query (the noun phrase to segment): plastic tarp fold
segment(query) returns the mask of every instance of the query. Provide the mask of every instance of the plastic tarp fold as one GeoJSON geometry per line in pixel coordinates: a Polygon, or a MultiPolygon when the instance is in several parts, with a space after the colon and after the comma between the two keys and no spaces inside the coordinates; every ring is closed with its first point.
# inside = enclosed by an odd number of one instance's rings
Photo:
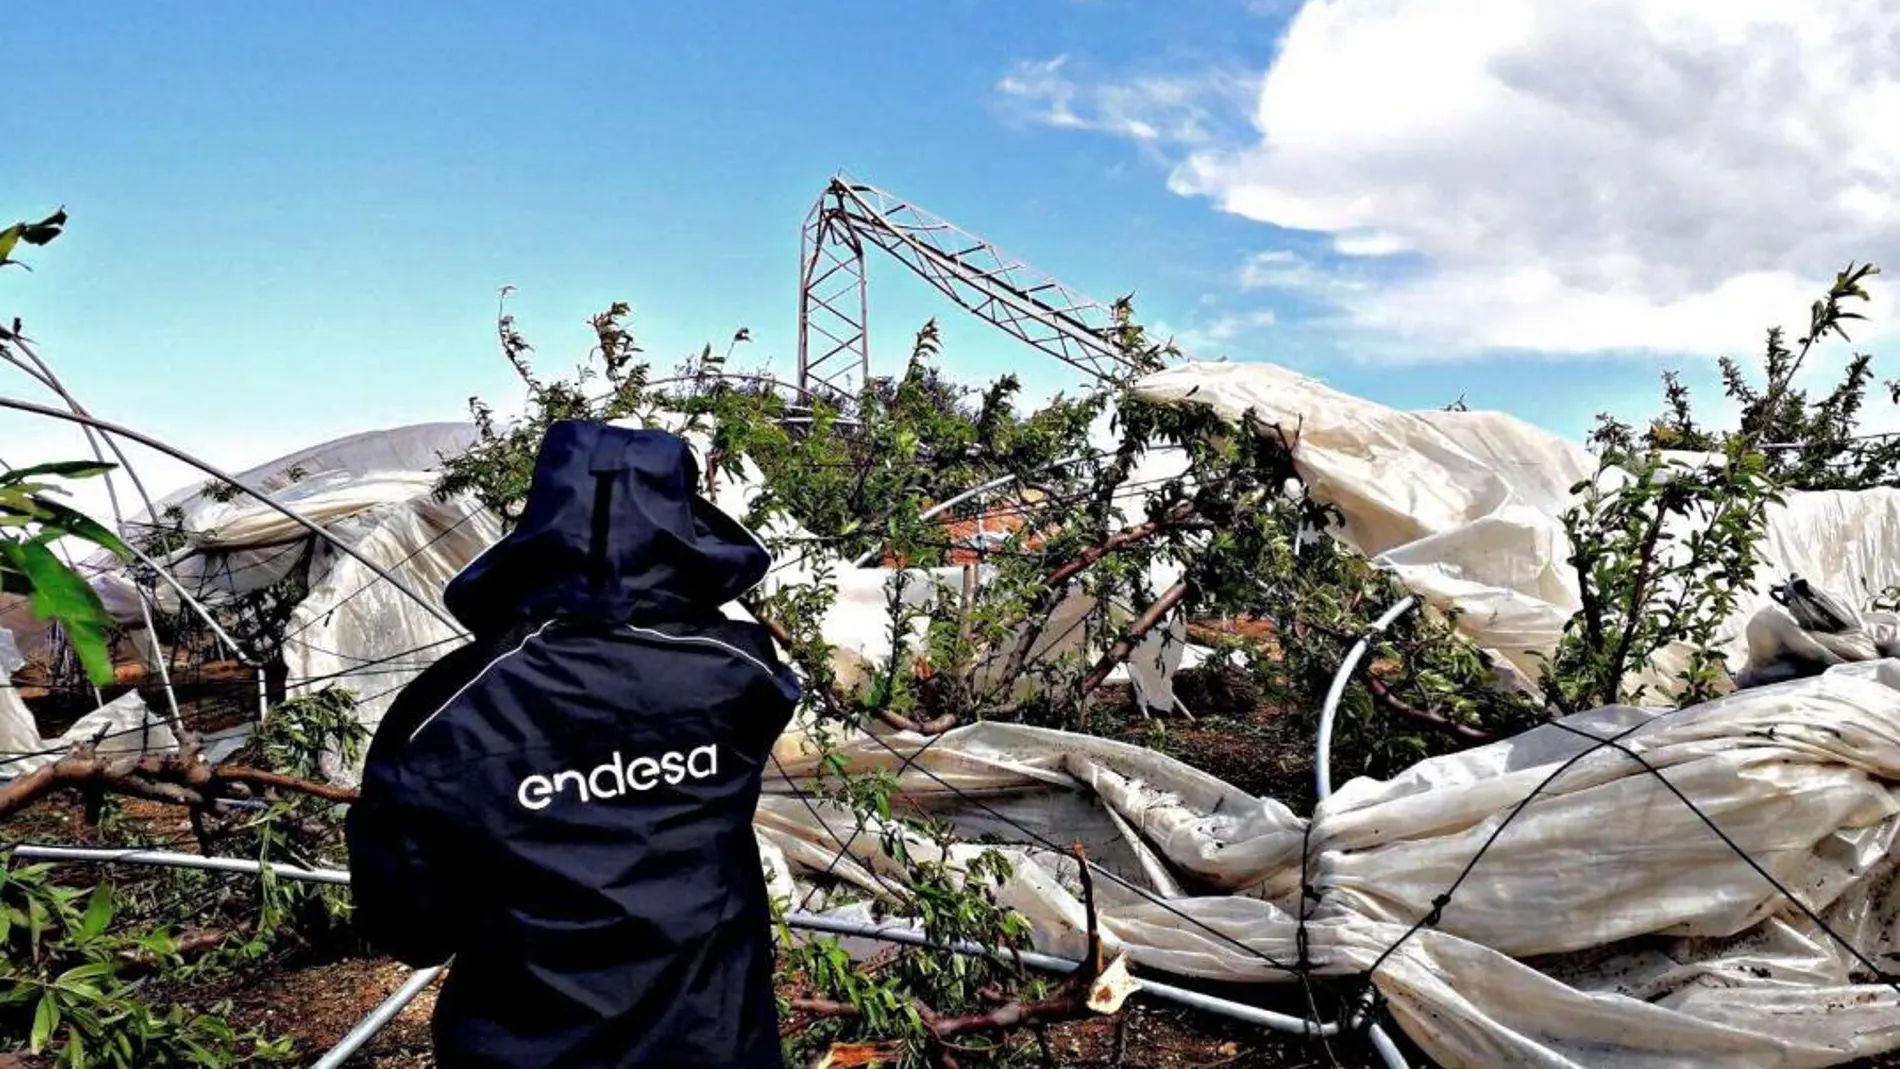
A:
{"type": "MultiPolygon", "coordinates": [[[[360,561],[325,543],[315,548],[308,594],[292,611],[282,646],[290,694],[310,694],[332,686],[354,694],[358,719],[372,730],[399,692],[425,668],[466,639],[423,606],[384,581],[360,561]]],[[[396,577],[442,612],[441,591],[449,579],[502,534],[499,517],[465,495],[439,500],[426,491],[401,501],[383,504],[328,526],[328,531],[396,577]]],[[[323,769],[334,781],[354,783],[357,770],[332,757],[323,769]]]]}
{"type": "MultiPolygon", "coordinates": [[[[1458,626],[1477,643],[1501,656],[1526,679],[1533,680],[1582,601],[1561,516],[1576,500],[1569,489],[1596,476],[1596,461],[1581,447],[1501,412],[1401,411],[1343,393],[1305,376],[1270,364],[1191,363],[1144,378],[1135,392],[1152,401],[1205,403],[1230,420],[1249,414],[1298,433],[1294,462],[1315,498],[1338,505],[1346,518],[1338,536],[1385,567],[1431,606],[1460,610],[1458,626]]],[[[1772,606],[1768,590],[1791,574],[1809,577],[1859,605],[1900,583],[1900,489],[1794,492],[1769,511],[1758,572],[1717,636],[1731,671],[1740,672],[1747,661],[1746,626],[1758,612],[1772,606]]],[[[1663,689],[1688,651],[1678,644],[1637,676],[1663,689]]],[[[1702,455],[1670,454],[1681,477],[1693,477],[1702,455]]]]}
{"type": "MultiPolygon", "coordinates": [[[[1387,781],[1353,780],[1320,807],[1312,822],[1162,755],[1126,744],[1015,725],[971,724],[933,740],[901,734],[851,739],[839,750],[851,769],[899,772],[900,801],[957,828],[951,861],[974,855],[979,835],[999,835],[1017,870],[1000,897],[1032,920],[1039,950],[1079,954],[1084,927],[1074,862],[1055,849],[1077,839],[1117,878],[1096,880],[1104,933],[1138,965],[1176,975],[1236,981],[1287,981],[1298,953],[1302,846],[1318,902],[1308,911],[1307,944],[1319,974],[1353,977],[1379,963],[1372,980],[1403,1028],[1445,1066],[1825,1066],[1900,1047],[1900,998],[1775,889],[1769,873],[1883,971],[1900,965],[1900,892],[1888,853],[1900,824],[1900,661],[1879,661],[1836,668],[1819,677],[1737,693],[1679,712],[1607,707],[1461,754],[1426,761],[1387,781]],[[1437,924],[1412,931],[1450,891],[1437,924]]],[[[788,779],[770,780],[757,825],[768,852],[800,886],[824,871],[870,896],[898,871],[851,813],[796,791],[816,758],[784,754],[788,779]],[[846,862],[829,867],[841,841],[851,843],[846,862]]]]}

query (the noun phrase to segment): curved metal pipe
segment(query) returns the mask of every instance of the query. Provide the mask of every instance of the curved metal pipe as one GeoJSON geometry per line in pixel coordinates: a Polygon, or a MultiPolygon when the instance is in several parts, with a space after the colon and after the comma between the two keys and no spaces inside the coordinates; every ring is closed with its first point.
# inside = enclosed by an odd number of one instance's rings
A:
{"type": "MultiPolygon", "coordinates": [[[[1335,674],[1322,707],[1317,739],[1315,770],[1317,797],[1322,802],[1331,796],[1332,790],[1330,768],[1332,738],[1339,704],[1359,663],[1369,649],[1371,639],[1381,633],[1418,604],[1416,595],[1408,595],[1392,606],[1374,622],[1368,633],[1360,637],[1351,648],[1335,674]]],[[[1407,1064],[1397,1046],[1377,1022],[1367,1022],[1367,1035],[1375,1051],[1390,1069],[1406,1069],[1407,1064]]]]}
{"type": "Polygon", "coordinates": [[[1332,737],[1339,704],[1360,661],[1369,649],[1371,639],[1384,631],[1418,603],[1416,596],[1409,595],[1391,607],[1373,623],[1368,633],[1360,637],[1351,648],[1335,674],[1322,706],[1317,735],[1315,774],[1317,795],[1321,802],[1330,797],[1332,790],[1330,767],[1332,737]]]}
{"type": "Polygon", "coordinates": [[[388,571],[325,529],[263,493],[240,482],[233,476],[191,454],[137,431],[111,422],[13,398],[0,396],[0,408],[30,413],[94,428],[127,438],[189,465],[249,495],[368,568],[375,575],[418,604],[459,637],[468,637],[457,621],[418,594],[388,571]]]}
{"type": "MultiPolygon", "coordinates": [[[[912,927],[868,924],[795,911],[784,916],[785,925],[802,930],[867,939],[967,955],[981,955],[1013,960],[1046,971],[1067,972],[1080,964],[1074,960],[1035,952],[1011,952],[967,942],[937,944],[912,927]]],[[[261,874],[264,866],[250,859],[212,857],[161,850],[123,850],[21,845],[11,849],[16,857],[49,861],[142,864],[244,874],[261,874]]],[[[1139,989],[1162,1000],[1275,1030],[1308,1036],[1336,1036],[1342,1030],[1337,1022],[1323,1023],[1266,1010],[1158,981],[1136,978],[1139,989]]],[[[340,1066],[441,974],[442,966],[417,970],[408,981],[367,1016],[312,1069],[340,1066]]],[[[346,870],[271,866],[272,874],[281,878],[348,886],[351,878],[346,870]]],[[[1374,1046],[1389,1069],[1410,1069],[1395,1045],[1374,1026],[1370,1030],[1374,1046]]]]}
{"type": "MultiPolygon", "coordinates": [[[[16,341],[19,351],[34,366],[29,368],[10,352],[7,359],[60,397],[75,415],[90,418],[90,414],[70,392],[28,342],[16,341]]],[[[151,606],[143,589],[137,593],[141,620],[147,634],[152,636],[157,654],[156,665],[174,730],[181,726],[181,713],[168,662],[163,650],[156,649],[157,634],[151,606]]],[[[82,430],[96,460],[103,466],[107,463],[101,439],[110,447],[156,522],[155,511],[141,481],[118,445],[110,436],[86,425],[82,430]]],[[[106,471],[103,478],[116,529],[123,534],[127,528],[113,473],[106,471]]]]}
{"type": "MultiPolygon", "coordinates": [[[[260,697],[259,714],[261,722],[268,705],[264,667],[252,659],[212,615],[166,568],[139,548],[126,534],[126,525],[109,472],[104,476],[116,526],[128,550],[173,589],[184,604],[188,605],[240,662],[257,670],[260,697]]],[[[9,360],[26,373],[62,397],[76,415],[91,417],[89,413],[70,393],[27,342],[15,340],[19,349],[34,366],[30,369],[9,355],[9,360]]],[[[97,459],[104,463],[97,441],[102,439],[115,455],[145,506],[147,515],[157,522],[157,509],[138,474],[115,439],[107,432],[82,427],[97,459]]],[[[174,719],[179,715],[167,665],[161,660],[159,667],[174,719]]],[[[148,633],[153,633],[151,614],[141,591],[140,608],[148,633]]],[[[103,703],[103,699],[94,686],[95,698],[103,703]]]]}

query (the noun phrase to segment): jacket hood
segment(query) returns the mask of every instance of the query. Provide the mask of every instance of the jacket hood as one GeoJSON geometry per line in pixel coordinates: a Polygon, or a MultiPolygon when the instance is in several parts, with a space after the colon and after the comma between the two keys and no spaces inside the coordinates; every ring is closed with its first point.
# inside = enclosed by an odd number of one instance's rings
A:
{"type": "Polygon", "coordinates": [[[689,619],[712,613],[764,580],[772,559],[755,536],[696,493],[699,468],[686,443],[672,434],[568,420],[551,426],[541,447],[520,524],[447,583],[443,601],[453,616],[476,634],[493,634],[520,622],[561,616],[610,623],[689,619]]]}

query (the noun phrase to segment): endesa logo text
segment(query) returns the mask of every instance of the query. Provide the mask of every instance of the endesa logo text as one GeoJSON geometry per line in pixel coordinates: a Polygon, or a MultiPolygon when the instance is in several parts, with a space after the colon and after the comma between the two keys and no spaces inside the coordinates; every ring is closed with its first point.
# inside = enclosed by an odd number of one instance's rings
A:
{"type": "Polygon", "coordinates": [[[703,779],[716,775],[718,770],[717,746],[705,745],[686,752],[669,752],[658,758],[640,757],[626,762],[618,751],[606,762],[585,773],[571,770],[546,775],[534,774],[522,779],[516,796],[524,809],[539,810],[549,807],[557,797],[570,790],[579,802],[586,803],[599,799],[615,798],[627,793],[652,790],[661,784],[678,785],[688,778],[703,779]]]}

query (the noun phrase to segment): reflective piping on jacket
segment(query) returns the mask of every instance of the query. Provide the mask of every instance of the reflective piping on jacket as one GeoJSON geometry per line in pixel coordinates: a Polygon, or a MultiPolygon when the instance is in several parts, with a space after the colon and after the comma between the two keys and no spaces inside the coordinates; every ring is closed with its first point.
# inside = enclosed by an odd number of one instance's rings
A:
{"type": "Polygon", "coordinates": [[[760,669],[769,677],[776,679],[777,675],[772,668],[750,653],[714,638],[703,636],[688,636],[676,635],[631,625],[625,625],[626,630],[637,634],[649,636],[676,643],[709,645],[723,649],[744,659],[760,669]]]}
{"type": "Polygon", "coordinates": [[[494,658],[417,726],[408,738],[412,743],[419,733],[492,669],[505,660],[521,652],[529,642],[538,637],[556,621],[549,620],[523,639],[516,647],[494,658]]]}

